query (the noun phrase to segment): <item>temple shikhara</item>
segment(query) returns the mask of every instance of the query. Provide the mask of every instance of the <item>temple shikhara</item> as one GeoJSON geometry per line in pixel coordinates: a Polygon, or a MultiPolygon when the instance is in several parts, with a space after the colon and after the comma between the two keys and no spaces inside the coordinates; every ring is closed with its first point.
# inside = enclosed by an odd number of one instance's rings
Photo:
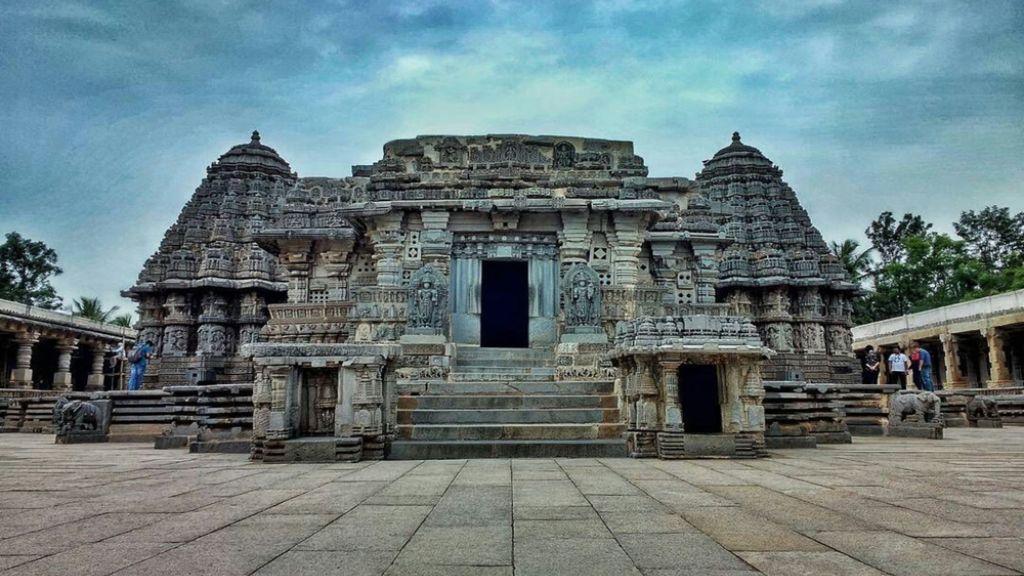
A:
{"type": "Polygon", "coordinates": [[[809,384],[854,385],[860,378],[850,336],[851,301],[858,289],[829,250],[777,166],[738,135],[708,160],[694,179],[652,176],[631,142],[578,137],[513,135],[423,136],[386,143],[381,161],[352,168],[352,177],[301,177],[254,132],[250,141],[232,148],[215,162],[128,292],[140,307],[139,338],[158,344],[145,387],[253,384],[252,457],[265,461],[506,456],[762,456],[767,437],[849,442],[849,427],[830,396],[809,384]],[[772,397],[804,400],[771,405],[772,397]]]}

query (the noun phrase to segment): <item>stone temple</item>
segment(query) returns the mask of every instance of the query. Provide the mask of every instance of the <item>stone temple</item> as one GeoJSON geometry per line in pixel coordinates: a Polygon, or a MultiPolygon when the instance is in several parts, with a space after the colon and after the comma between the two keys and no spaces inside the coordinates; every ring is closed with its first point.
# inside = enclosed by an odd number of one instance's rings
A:
{"type": "Polygon", "coordinates": [[[139,303],[141,337],[159,344],[145,386],[253,383],[253,458],[267,461],[510,456],[757,456],[765,453],[765,386],[788,382],[854,383],[859,377],[850,337],[851,300],[857,293],[774,163],[734,134],[694,178],[652,177],[630,141],[528,135],[425,136],[388,142],[380,162],[353,167],[351,178],[302,178],[254,132],[250,142],[233,147],[209,167],[205,178],[127,294],[139,303]]]}

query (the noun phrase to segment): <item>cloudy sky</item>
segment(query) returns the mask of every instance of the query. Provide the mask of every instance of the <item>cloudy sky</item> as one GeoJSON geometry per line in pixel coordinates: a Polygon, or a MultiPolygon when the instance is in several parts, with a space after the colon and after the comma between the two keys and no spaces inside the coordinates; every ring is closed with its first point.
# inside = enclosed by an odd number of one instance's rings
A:
{"type": "Polygon", "coordinates": [[[915,211],[947,230],[960,211],[994,203],[1024,210],[1024,1],[850,2],[827,0],[772,0],[723,3],[608,0],[592,2],[430,1],[301,2],[224,0],[98,1],[5,0],[0,7],[0,233],[15,230],[55,247],[66,272],[54,282],[65,300],[91,294],[115,304],[202,178],[206,166],[256,127],[302,176],[345,176],[351,165],[375,161],[385,140],[431,133],[558,133],[632,140],[655,176],[690,176],[738,130],[779,165],[827,240],[857,237],[880,210],[915,211]]]}

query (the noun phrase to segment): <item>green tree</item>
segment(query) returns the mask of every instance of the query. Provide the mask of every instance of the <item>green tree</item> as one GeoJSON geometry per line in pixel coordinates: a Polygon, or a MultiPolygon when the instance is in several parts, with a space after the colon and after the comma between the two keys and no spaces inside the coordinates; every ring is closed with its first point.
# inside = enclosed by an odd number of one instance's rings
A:
{"type": "Polygon", "coordinates": [[[881,260],[883,266],[899,261],[905,256],[905,249],[904,240],[912,236],[923,236],[932,228],[932,224],[925,222],[920,216],[909,213],[904,214],[903,218],[898,223],[891,212],[885,211],[866,229],[865,233],[881,260]]]}
{"type": "Polygon", "coordinates": [[[120,307],[114,306],[108,309],[104,308],[99,298],[81,297],[73,301],[73,314],[99,322],[106,322],[110,321],[112,316],[120,307]]]}
{"type": "Polygon", "coordinates": [[[129,328],[131,328],[133,323],[133,316],[129,313],[116,316],[110,323],[114,325],[129,328]]]}
{"type": "Polygon", "coordinates": [[[1013,215],[1007,207],[989,206],[979,212],[969,211],[962,212],[959,221],[953,224],[957,233],[965,242],[970,253],[990,267],[1002,268],[1008,266],[1024,265],[1024,212],[1013,215]]]}
{"type": "Polygon", "coordinates": [[[11,300],[50,309],[58,308],[61,304],[61,299],[49,282],[52,277],[63,272],[57,264],[57,253],[40,241],[33,241],[15,232],[6,233],[5,241],[0,247],[0,298],[11,300]]]}
{"type": "Polygon", "coordinates": [[[855,240],[851,239],[847,239],[840,243],[832,241],[829,247],[832,253],[837,257],[849,276],[850,280],[857,283],[861,283],[872,271],[873,262],[871,256],[872,248],[868,248],[864,250],[860,250],[860,244],[855,240]]]}

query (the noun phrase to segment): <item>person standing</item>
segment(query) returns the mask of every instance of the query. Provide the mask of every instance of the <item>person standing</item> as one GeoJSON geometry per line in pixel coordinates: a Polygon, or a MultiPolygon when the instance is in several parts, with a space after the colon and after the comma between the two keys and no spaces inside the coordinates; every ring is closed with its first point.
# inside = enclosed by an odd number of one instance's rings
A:
{"type": "Polygon", "coordinates": [[[919,388],[930,392],[934,391],[934,383],[932,377],[932,359],[930,353],[925,349],[916,340],[913,344],[915,352],[919,358],[917,366],[915,367],[916,373],[919,373],[919,378],[915,375],[915,381],[920,380],[919,388]]]}
{"type": "Polygon", "coordinates": [[[899,384],[902,391],[906,389],[906,374],[909,363],[909,358],[903,352],[900,346],[896,346],[893,353],[888,356],[889,384],[899,384]]]}
{"type": "Polygon", "coordinates": [[[878,384],[880,364],[878,355],[873,346],[869,345],[866,349],[862,362],[862,384],[878,384]]]}
{"type": "Polygon", "coordinates": [[[921,380],[921,366],[920,349],[915,340],[915,342],[911,344],[909,351],[909,356],[910,362],[909,366],[911,374],[911,380],[916,390],[923,390],[923,384],[921,380]]]}
{"type": "Polygon", "coordinates": [[[153,343],[148,340],[143,343],[135,346],[129,354],[128,359],[131,365],[130,375],[128,385],[128,390],[137,390],[141,389],[145,372],[148,364],[148,360],[152,352],[153,343]]]}

